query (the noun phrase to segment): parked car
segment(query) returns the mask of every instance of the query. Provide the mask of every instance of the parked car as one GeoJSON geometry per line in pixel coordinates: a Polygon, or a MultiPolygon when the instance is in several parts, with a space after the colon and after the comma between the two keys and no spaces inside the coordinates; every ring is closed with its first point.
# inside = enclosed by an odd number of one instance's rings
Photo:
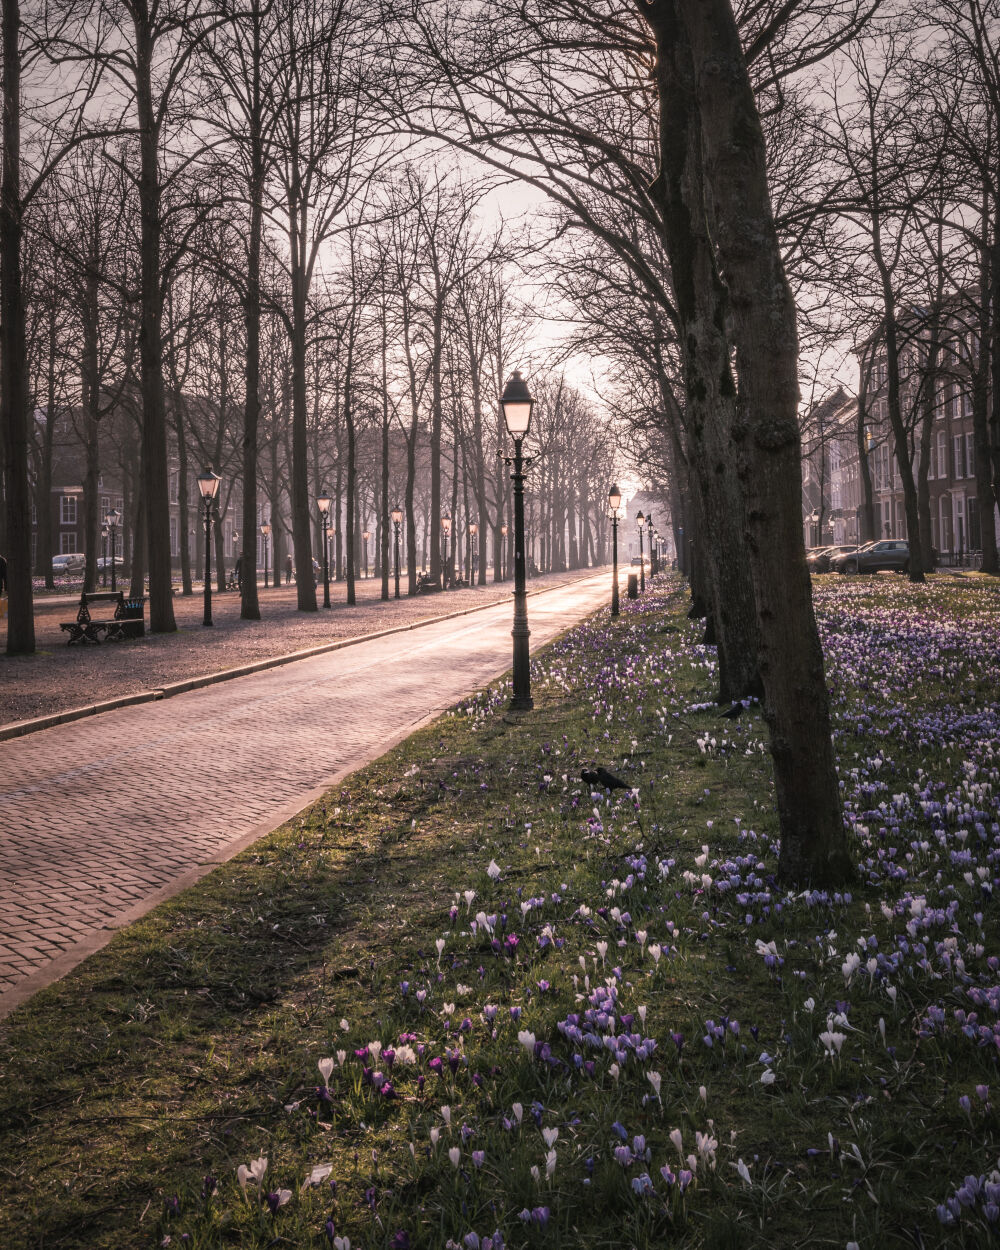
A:
{"type": "Polygon", "coordinates": [[[839,573],[868,573],[883,570],[890,570],[904,574],[909,571],[909,548],[907,540],[885,539],[868,543],[855,550],[851,550],[835,559],[832,566],[839,573]]]}
{"type": "Polygon", "coordinates": [[[845,554],[854,553],[855,545],[833,545],[825,547],[813,549],[807,553],[807,564],[811,573],[827,573],[831,571],[832,563],[837,557],[845,554]]]}
{"type": "Polygon", "coordinates": [[[86,562],[85,555],[81,553],[65,553],[52,558],[52,571],[55,576],[65,575],[84,570],[86,562]]]}
{"type": "MultiPolygon", "coordinates": [[[[98,571],[103,571],[106,567],[109,571],[112,566],[112,561],[110,556],[106,557],[99,557],[96,566],[98,571]]],[[[124,558],[116,555],[114,559],[114,565],[116,572],[123,570],[125,565],[124,558]]]]}

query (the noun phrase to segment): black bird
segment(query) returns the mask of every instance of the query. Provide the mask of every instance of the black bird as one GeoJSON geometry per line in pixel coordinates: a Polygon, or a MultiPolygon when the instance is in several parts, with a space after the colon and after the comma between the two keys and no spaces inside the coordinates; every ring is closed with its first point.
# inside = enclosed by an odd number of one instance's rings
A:
{"type": "Polygon", "coordinates": [[[631,789],[629,784],[600,765],[595,770],[583,769],[581,773],[582,780],[589,785],[599,785],[609,790],[622,789],[631,789]]]}
{"type": "Polygon", "coordinates": [[[734,703],[728,708],[720,713],[721,717],[733,720],[737,719],[748,707],[748,703],[741,701],[734,703]]]}

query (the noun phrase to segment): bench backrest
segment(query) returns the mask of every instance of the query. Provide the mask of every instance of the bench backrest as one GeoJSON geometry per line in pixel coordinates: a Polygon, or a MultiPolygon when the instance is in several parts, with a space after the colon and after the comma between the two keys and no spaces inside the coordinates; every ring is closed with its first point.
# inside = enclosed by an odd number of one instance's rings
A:
{"type": "Polygon", "coordinates": [[[117,601],[121,600],[123,591],[108,591],[88,592],[84,591],[81,596],[81,606],[97,601],[117,601]]]}

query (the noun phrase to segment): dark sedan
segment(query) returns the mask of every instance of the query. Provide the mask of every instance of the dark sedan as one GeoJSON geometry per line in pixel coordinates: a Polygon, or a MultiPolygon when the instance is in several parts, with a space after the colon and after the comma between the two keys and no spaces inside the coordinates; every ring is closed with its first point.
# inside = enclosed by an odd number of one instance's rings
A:
{"type": "Polygon", "coordinates": [[[856,548],[852,545],[833,545],[827,547],[815,549],[807,553],[807,565],[811,573],[826,573],[830,572],[834,560],[840,556],[849,553],[853,553],[856,548]]]}
{"type": "Polygon", "coordinates": [[[909,548],[907,540],[885,539],[866,544],[856,550],[852,549],[835,559],[832,564],[833,569],[841,573],[869,573],[886,570],[898,572],[904,574],[909,572],[909,548]]]}

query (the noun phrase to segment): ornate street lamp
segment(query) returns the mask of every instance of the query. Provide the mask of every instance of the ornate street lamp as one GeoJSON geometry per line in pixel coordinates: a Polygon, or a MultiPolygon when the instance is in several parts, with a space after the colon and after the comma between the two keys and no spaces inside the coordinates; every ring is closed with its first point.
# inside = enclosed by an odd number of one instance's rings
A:
{"type": "Polygon", "coordinates": [[[519,371],[515,371],[505,386],[500,402],[507,431],[514,438],[514,458],[504,457],[505,465],[513,465],[514,541],[514,613],[512,633],[513,643],[513,693],[510,705],[511,710],[529,710],[534,706],[530,691],[529,629],[526,609],[524,518],[524,469],[531,461],[523,458],[523,441],[529,430],[534,400],[519,371]]]}
{"type": "Polygon", "coordinates": [[[115,557],[116,553],[116,533],[122,514],[118,508],[110,510],[106,515],[105,520],[111,540],[111,587],[113,592],[117,590],[115,557]]]}
{"type": "Polygon", "coordinates": [[[653,535],[654,531],[651,512],[648,512],[646,518],[648,544],[648,548],[650,557],[651,573],[651,577],[658,573],[658,555],[654,553],[653,535]]]}
{"type": "Polygon", "coordinates": [[[501,545],[501,581],[506,581],[507,563],[507,545],[506,541],[508,534],[508,526],[505,522],[501,527],[501,533],[503,541],[501,545]]]}
{"type": "MultiPolygon", "coordinates": [[[[263,539],[264,553],[264,588],[268,588],[268,554],[269,538],[271,531],[271,526],[268,522],[260,525],[260,533],[263,539]]],[[[275,569],[275,586],[279,585],[279,578],[275,569]]]]}
{"type": "Polygon", "coordinates": [[[400,599],[400,531],[403,513],[398,505],[392,509],[391,517],[394,528],[394,545],[395,599],[400,599]]]}
{"type": "Polygon", "coordinates": [[[448,583],[448,541],[451,531],[452,523],[450,514],[444,514],[442,517],[442,555],[441,559],[442,571],[442,591],[448,583]]]}
{"type": "Polygon", "coordinates": [[[212,507],[218,493],[221,477],[207,467],[202,474],[198,476],[197,480],[201,496],[205,504],[205,569],[203,626],[213,626],[211,591],[211,547],[212,507]]]}
{"type": "Polygon", "coordinates": [[[617,545],[617,535],[618,513],[621,503],[621,493],[616,483],[610,487],[608,496],[609,506],[609,515],[612,522],[612,542],[613,572],[611,606],[611,616],[619,616],[619,591],[617,545]]]}
{"type": "Polygon", "coordinates": [[[639,540],[640,570],[640,592],[644,594],[645,586],[643,550],[643,536],[644,518],[643,513],[639,510],[636,519],[639,540]]]}
{"type": "Polygon", "coordinates": [[[102,546],[102,552],[104,559],[104,564],[102,582],[103,586],[107,587],[107,555],[108,549],[107,542],[109,529],[106,523],[101,528],[102,546]]]}
{"type": "Polygon", "coordinates": [[[476,583],[476,539],[478,531],[478,524],[472,521],[469,526],[469,531],[471,539],[471,551],[469,577],[470,587],[474,587],[476,583]]]}
{"type": "Polygon", "coordinates": [[[366,529],[363,531],[364,549],[364,576],[366,580],[369,576],[368,567],[368,544],[370,537],[370,531],[366,529]]]}
{"type": "Polygon", "coordinates": [[[321,516],[323,531],[323,567],[324,589],[324,607],[330,609],[328,543],[329,515],[332,499],[324,485],[316,501],[321,516]]]}

